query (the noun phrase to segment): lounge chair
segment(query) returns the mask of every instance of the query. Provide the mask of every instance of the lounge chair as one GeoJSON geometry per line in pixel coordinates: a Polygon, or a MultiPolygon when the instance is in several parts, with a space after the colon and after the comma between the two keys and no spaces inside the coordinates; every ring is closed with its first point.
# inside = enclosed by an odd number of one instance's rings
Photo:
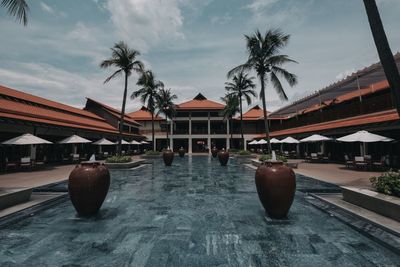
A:
{"type": "Polygon", "coordinates": [[[315,162],[319,161],[319,158],[317,153],[311,153],[311,161],[315,162]]]}
{"type": "Polygon", "coordinates": [[[384,156],[382,156],[380,160],[381,161],[373,161],[372,163],[372,167],[375,169],[384,170],[386,167],[386,157],[384,156]]]}
{"type": "Polygon", "coordinates": [[[6,171],[10,169],[17,169],[19,165],[17,162],[10,162],[6,156],[5,161],[5,171],[6,171]]]}
{"type": "Polygon", "coordinates": [[[308,154],[307,152],[304,153],[305,161],[308,162],[312,159],[311,158],[308,154]]]}
{"type": "Polygon", "coordinates": [[[31,158],[29,157],[24,157],[22,158],[21,158],[19,167],[20,166],[22,168],[31,168],[32,166],[31,158]]]}
{"type": "Polygon", "coordinates": [[[348,155],[344,155],[345,160],[345,164],[347,168],[352,167],[354,166],[354,162],[352,159],[351,161],[348,155]]]}
{"type": "Polygon", "coordinates": [[[72,162],[79,162],[80,156],[79,154],[72,154],[72,162]]]}
{"type": "Polygon", "coordinates": [[[43,159],[44,160],[35,160],[33,163],[34,167],[36,168],[40,168],[45,166],[46,158],[45,156],[43,159]]]}
{"type": "Polygon", "coordinates": [[[354,163],[356,167],[357,168],[366,169],[368,167],[368,163],[366,162],[364,157],[360,156],[356,156],[354,162],[354,163]]]}
{"type": "Polygon", "coordinates": [[[323,154],[322,159],[323,161],[328,162],[330,161],[331,155],[329,152],[328,155],[324,156],[323,154]]]}

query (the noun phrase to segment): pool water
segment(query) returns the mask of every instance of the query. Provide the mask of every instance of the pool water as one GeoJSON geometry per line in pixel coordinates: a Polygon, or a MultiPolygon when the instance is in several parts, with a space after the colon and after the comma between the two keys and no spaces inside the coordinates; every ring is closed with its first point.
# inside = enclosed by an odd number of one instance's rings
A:
{"type": "MultiPolygon", "coordinates": [[[[204,156],[176,158],[172,167],[164,167],[161,160],[134,170],[111,171],[112,182],[109,193],[98,216],[89,220],[77,217],[74,209],[69,201],[49,208],[29,218],[0,230],[0,266],[211,266],[399,266],[400,256],[394,253],[308,203],[303,192],[299,189],[287,220],[270,220],[266,218],[255,189],[254,180],[255,170],[239,164],[231,159],[228,167],[221,167],[216,159],[204,156]]],[[[298,189],[309,187],[322,189],[331,186],[298,176],[298,189]]]]}

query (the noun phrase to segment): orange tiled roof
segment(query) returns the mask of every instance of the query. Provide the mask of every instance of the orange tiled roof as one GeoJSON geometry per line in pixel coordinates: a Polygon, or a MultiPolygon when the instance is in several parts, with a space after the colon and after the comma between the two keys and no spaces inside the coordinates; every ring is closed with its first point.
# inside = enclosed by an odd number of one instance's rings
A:
{"type": "Polygon", "coordinates": [[[176,109],[179,110],[221,110],[225,107],[223,104],[206,99],[202,94],[198,94],[194,99],[177,105],[176,109]]]}
{"type": "MultiPolygon", "coordinates": [[[[256,105],[243,114],[243,120],[257,120],[262,119],[264,118],[263,109],[256,105]]],[[[267,114],[269,114],[271,113],[267,111],[267,114]]],[[[240,116],[237,118],[240,119],[240,116]]]]}
{"type": "MultiPolygon", "coordinates": [[[[119,119],[121,115],[121,111],[118,110],[114,108],[104,104],[104,103],[99,102],[90,98],[87,98],[87,100],[92,102],[102,107],[108,111],[114,116],[119,119]]],[[[140,126],[140,124],[133,119],[129,114],[125,114],[124,120],[138,126],[140,126]]]]}
{"type": "Polygon", "coordinates": [[[363,125],[382,122],[398,120],[400,119],[399,115],[395,109],[384,111],[363,115],[353,117],[349,118],[332,121],[325,122],[316,124],[303,126],[295,128],[288,129],[271,132],[271,137],[275,137],[296,134],[321,131],[326,130],[338,128],[354,126],[363,125]]]}
{"type": "MultiPolygon", "coordinates": [[[[136,111],[129,113],[127,114],[136,121],[151,121],[152,118],[151,114],[146,107],[143,106],[142,108],[136,111]]],[[[165,119],[159,116],[155,115],[154,118],[155,121],[164,121],[165,119]]]]}

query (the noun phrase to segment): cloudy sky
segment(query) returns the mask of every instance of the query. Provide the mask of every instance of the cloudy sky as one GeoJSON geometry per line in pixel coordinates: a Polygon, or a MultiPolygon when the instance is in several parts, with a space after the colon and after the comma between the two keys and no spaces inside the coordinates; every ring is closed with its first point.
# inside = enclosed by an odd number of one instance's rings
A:
{"type": "MultiPolygon", "coordinates": [[[[87,96],[118,108],[121,106],[123,87],[121,78],[104,85],[103,81],[113,70],[100,70],[99,63],[110,55],[110,48],[116,42],[123,40],[142,53],[140,58],[157,76],[179,96],[178,102],[190,99],[200,92],[210,99],[217,100],[223,95],[227,71],[246,60],[244,34],[251,34],[257,29],[264,32],[268,29],[278,27],[292,36],[290,42],[284,52],[300,63],[286,66],[288,70],[299,76],[299,84],[293,88],[285,87],[291,102],[327,85],[351,72],[376,62],[378,58],[371,35],[362,0],[191,0],[27,0],[31,8],[28,27],[23,27],[7,15],[4,10],[0,10],[0,84],[82,108],[87,96]]],[[[393,52],[400,51],[400,16],[400,0],[378,0],[380,11],[393,52]]],[[[288,103],[281,102],[270,86],[267,92],[269,110],[273,110],[288,103]]],[[[133,110],[141,105],[138,101],[128,100],[128,110],[133,110]]],[[[129,92],[137,90],[135,75],[130,78],[129,92]]]]}

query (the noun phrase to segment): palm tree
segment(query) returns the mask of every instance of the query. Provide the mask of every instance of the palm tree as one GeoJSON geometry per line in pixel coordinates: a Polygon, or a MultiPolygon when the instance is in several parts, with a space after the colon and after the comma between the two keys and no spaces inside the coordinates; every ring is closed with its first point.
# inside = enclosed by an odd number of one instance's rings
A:
{"type": "Polygon", "coordinates": [[[252,36],[245,35],[247,44],[248,58],[244,64],[240,65],[228,72],[228,77],[232,77],[236,73],[243,71],[247,71],[254,70],[259,78],[261,86],[260,97],[262,100],[263,107],[265,132],[268,144],[269,153],[271,153],[271,147],[269,133],[269,128],[267,114],[265,94],[265,82],[270,81],[281,99],[286,101],[288,98],[278,77],[283,77],[291,87],[297,84],[297,76],[291,73],[282,67],[285,63],[297,62],[291,59],[286,55],[280,54],[280,50],[288,44],[290,36],[285,34],[279,29],[273,29],[266,32],[264,36],[263,36],[258,29],[252,36]]]}
{"type": "Polygon", "coordinates": [[[9,15],[14,16],[17,21],[21,22],[25,27],[28,23],[28,19],[27,15],[29,11],[29,7],[25,0],[2,0],[0,6],[6,8],[9,15]]]}
{"type": "Polygon", "coordinates": [[[391,89],[392,94],[398,114],[400,115],[400,75],[395,61],[387,39],[385,32],[377,6],[375,0],[364,0],[364,3],[370,26],[373,36],[375,44],[376,45],[381,63],[387,79],[391,89]]]}
{"type": "Polygon", "coordinates": [[[237,97],[235,96],[226,94],[223,98],[222,96],[221,99],[225,104],[225,106],[221,113],[223,113],[221,115],[229,121],[230,131],[230,143],[232,146],[233,136],[233,122],[232,118],[236,115],[235,114],[239,112],[239,101],[237,97]]]}
{"type": "Polygon", "coordinates": [[[248,74],[242,72],[242,71],[233,77],[232,82],[226,82],[225,87],[228,96],[231,96],[237,98],[239,102],[240,118],[241,140],[242,149],[244,149],[244,145],[243,124],[243,112],[242,103],[244,97],[248,105],[250,105],[252,101],[251,97],[256,97],[257,95],[254,89],[255,85],[253,81],[254,77],[248,77],[248,74]]]}
{"type": "Polygon", "coordinates": [[[120,41],[121,42],[115,44],[113,48],[111,48],[112,52],[111,58],[104,60],[100,65],[101,68],[107,68],[112,66],[118,68],[115,72],[104,81],[104,84],[108,82],[119,75],[124,74],[125,81],[122,106],[119,124],[119,131],[117,151],[118,155],[122,154],[121,153],[121,146],[122,136],[124,121],[125,111],[127,92],[128,82],[128,78],[132,73],[133,71],[139,73],[143,72],[144,66],[142,62],[136,59],[141,54],[137,51],[129,48],[124,42],[120,41]]]}
{"type": "MultiPolygon", "coordinates": [[[[167,124],[168,126],[168,119],[172,119],[175,113],[175,107],[174,100],[177,99],[177,95],[173,94],[170,89],[166,89],[162,87],[159,91],[157,97],[157,107],[159,111],[157,115],[160,113],[164,114],[166,118],[167,124]]],[[[169,138],[169,130],[167,126],[166,135],[167,143],[167,147],[171,146],[170,145],[169,138]]]]}
{"type": "Polygon", "coordinates": [[[147,108],[151,114],[152,118],[152,134],[153,150],[156,151],[154,124],[154,116],[157,106],[157,100],[158,90],[164,86],[162,82],[155,79],[154,73],[150,70],[145,70],[142,74],[138,80],[137,85],[141,86],[137,91],[133,92],[130,99],[134,99],[140,97],[143,104],[147,106],[147,108]]]}

